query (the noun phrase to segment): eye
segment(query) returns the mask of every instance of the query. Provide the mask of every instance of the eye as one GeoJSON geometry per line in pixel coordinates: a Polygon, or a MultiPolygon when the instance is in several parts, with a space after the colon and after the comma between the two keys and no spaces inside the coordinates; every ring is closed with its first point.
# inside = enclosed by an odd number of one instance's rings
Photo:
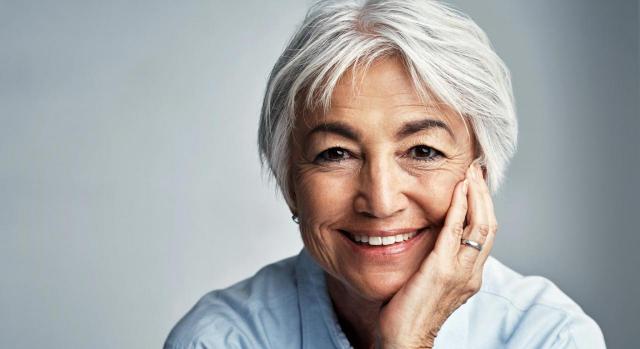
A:
{"type": "Polygon", "coordinates": [[[339,147],[332,147],[318,154],[315,160],[317,162],[337,162],[348,159],[352,155],[350,155],[349,151],[339,147]]]}
{"type": "Polygon", "coordinates": [[[419,145],[411,148],[409,151],[410,156],[415,159],[423,161],[432,161],[443,155],[441,152],[431,147],[424,145],[419,145]]]}

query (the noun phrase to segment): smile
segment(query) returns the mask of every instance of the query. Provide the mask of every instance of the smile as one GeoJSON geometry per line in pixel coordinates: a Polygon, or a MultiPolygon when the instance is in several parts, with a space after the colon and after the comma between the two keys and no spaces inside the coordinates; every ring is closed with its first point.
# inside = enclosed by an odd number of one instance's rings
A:
{"type": "Polygon", "coordinates": [[[361,245],[378,246],[385,246],[403,243],[413,238],[417,235],[421,233],[425,229],[421,229],[421,230],[393,235],[382,236],[372,235],[363,235],[353,234],[346,231],[341,230],[341,233],[346,236],[352,241],[361,245]]]}

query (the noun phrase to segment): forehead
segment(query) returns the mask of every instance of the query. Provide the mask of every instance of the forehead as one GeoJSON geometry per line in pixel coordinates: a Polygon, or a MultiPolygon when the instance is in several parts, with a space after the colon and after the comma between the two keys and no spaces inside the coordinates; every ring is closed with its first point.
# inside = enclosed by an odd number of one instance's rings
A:
{"type": "Polygon", "coordinates": [[[367,101],[371,99],[381,98],[394,103],[413,105],[424,105],[415,88],[400,59],[393,57],[387,57],[374,62],[367,68],[352,68],[347,70],[339,80],[333,91],[332,98],[332,106],[339,106],[344,104],[351,105],[367,101]]]}
{"type": "Polygon", "coordinates": [[[407,122],[430,119],[445,124],[452,138],[461,140],[469,137],[467,121],[448,106],[433,99],[421,98],[416,89],[400,58],[388,57],[376,61],[367,69],[348,69],[338,82],[332,92],[331,105],[326,112],[311,112],[305,114],[303,128],[310,129],[320,124],[337,121],[350,124],[356,128],[366,128],[380,131],[394,131],[407,122]]]}

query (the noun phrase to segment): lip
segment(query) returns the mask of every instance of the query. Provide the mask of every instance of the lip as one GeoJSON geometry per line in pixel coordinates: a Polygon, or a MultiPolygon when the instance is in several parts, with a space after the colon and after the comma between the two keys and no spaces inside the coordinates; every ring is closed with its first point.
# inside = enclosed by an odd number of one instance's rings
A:
{"type": "Polygon", "coordinates": [[[391,230],[352,230],[346,231],[344,230],[338,231],[338,234],[349,247],[352,253],[359,257],[362,257],[368,260],[378,260],[387,261],[390,259],[402,257],[407,252],[414,246],[420,243],[427,235],[431,233],[431,226],[420,228],[407,228],[391,230]],[[360,244],[350,239],[346,234],[350,234],[376,236],[388,236],[412,232],[419,232],[414,237],[406,241],[389,245],[384,245],[374,246],[366,244],[360,244]]]}

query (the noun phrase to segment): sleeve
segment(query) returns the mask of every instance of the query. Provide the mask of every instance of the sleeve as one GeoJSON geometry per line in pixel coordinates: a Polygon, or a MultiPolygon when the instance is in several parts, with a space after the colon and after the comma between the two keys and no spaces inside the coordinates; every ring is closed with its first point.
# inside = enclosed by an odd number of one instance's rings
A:
{"type": "Polygon", "coordinates": [[[583,315],[574,317],[573,317],[558,334],[550,349],[601,349],[606,348],[603,334],[597,323],[587,315],[583,315]]]}
{"type": "Polygon", "coordinates": [[[164,344],[163,349],[221,349],[225,348],[234,349],[243,349],[263,347],[261,343],[256,343],[251,336],[244,333],[240,324],[227,321],[229,319],[218,318],[204,326],[195,326],[192,324],[178,324],[171,332],[164,344]]]}
{"type": "Polygon", "coordinates": [[[243,337],[238,333],[232,329],[224,333],[219,333],[215,336],[207,335],[209,336],[197,336],[187,339],[182,339],[168,338],[163,347],[163,349],[216,349],[220,348],[239,349],[251,348],[243,337]]]}
{"type": "Polygon", "coordinates": [[[251,311],[243,308],[239,305],[231,303],[215,292],[211,292],[203,297],[173,328],[169,334],[163,347],[165,349],[210,349],[227,348],[234,349],[257,348],[268,348],[267,339],[260,335],[259,327],[251,311]]]}
{"type": "Polygon", "coordinates": [[[509,326],[512,330],[508,334],[508,338],[505,342],[505,348],[512,349],[528,348],[545,349],[599,349],[606,348],[601,329],[596,322],[579,308],[575,307],[569,310],[539,304],[535,304],[519,317],[518,321],[509,326]]]}

